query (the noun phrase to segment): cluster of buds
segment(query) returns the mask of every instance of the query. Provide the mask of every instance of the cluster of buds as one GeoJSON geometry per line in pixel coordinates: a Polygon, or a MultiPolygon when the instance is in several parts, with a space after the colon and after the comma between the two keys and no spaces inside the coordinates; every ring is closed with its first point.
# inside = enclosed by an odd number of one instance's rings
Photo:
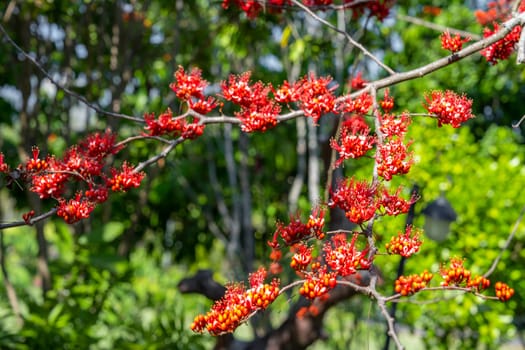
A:
{"type": "Polygon", "coordinates": [[[303,284],[299,289],[299,293],[305,297],[310,299],[314,299],[325,295],[337,285],[337,274],[333,272],[328,272],[325,267],[321,267],[314,272],[308,274],[303,284]]]}
{"type": "Polygon", "coordinates": [[[509,287],[508,285],[502,282],[496,282],[495,287],[496,295],[498,299],[504,302],[508,301],[514,294],[514,289],[509,287]]]}
{"type": "Polygon", "coordinates": [[[416,228],[413,232],[413,226],[406,226],[405,232],[401,232],[391,238],[390,242],[386,244],[386,249],[389,254],[395,254],[400,255],[407,258],[414,254],[418,252],[422,242],[420,239],[421,232],[422,231],[416,228]]]}
{"type": "Polygon", "coordinates": [[[450,259],[450,263],[448,268],[443,265],[440,269],[440,274],[443,279],[442,286],[457,286],[470,288],[474,290],[479,292],[486,289],[490,286],[490,281],[483,276],[472,276],[472,273],[464,267],[464,259],[454,257],[450,259]]]}
{"type": "Polygon", "coordinates": [[[433,277],[433,274],[425,270],[422,274],[416,274],[408,276],[400,276],[395,282],[395,292],[400,294],[403,296],[408,296],[413,294],[428,286],[428,284],[433,277]]]}
{"type": "Polygon", "coordinates": [[[276,278],[269,284],[264,283],[267,273],[264,268],[260,268],[257,272],[251,274],[250,279],[250,288],[246,289],[243,284],[234,284],[228,285],[224,297],[215,303],[206,315],[200,315],[196,316],[190,328],[196,332],[202,332],[206,331],[213,335],[218,335],[234,331],[239,325],[247,320],[251,315],[260,310],[266,309],[275,299],[279,294],[279,282],[276,278]]]}

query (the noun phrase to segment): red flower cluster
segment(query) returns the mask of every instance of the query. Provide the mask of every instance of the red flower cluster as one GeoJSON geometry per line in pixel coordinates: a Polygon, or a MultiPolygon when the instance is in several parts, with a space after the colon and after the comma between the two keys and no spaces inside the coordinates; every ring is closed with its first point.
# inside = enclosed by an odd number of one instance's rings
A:
{"type": "Polygon", "coordinates": [[[354,233],[351,240],[347,241],[346,234],[337,234],[332,237],[331,242],[327,242],[323,247],[324,259],[329,267],[338,275],[343,277],[355,274],[360,269],[369,269],[372,263],[372,258],[368,257],[369,249],[367,246],[363,250],[359,250],[355,247],[359,233],[354,233]]]}
{"type": "Polygon", "coordinates": [[[450,265],[448,268],[443,266],[440,269],[440,273],[444,281],[440,284],[443,286],[463,286],[468,288],[472,288],[477,291],[484,290],[490,286],[490,281],[482,276],[476,276],[472,277],[472,273],[468,270],[464,268],[464,259],[455,257],[450,259],[450,265]]]}
{"type": "Polygon", "coordinates": [[[507,284],[500,282],[496,282],[495,287],[496,295],[498,299],[504,302],[508,301],[514,294],[514,289],[509,287],[507,284]]]}
{"type": "Polygon", "coordinates": [[[264,85],[261,81],[251,84],[250,79],[251,73],[247,72],[240,75],[230,75],[228,82],[221,82],[223,98],[241,106],[241,111],[234,113],[241,122],[241,129],[246,132],[259,131],[263,132],[277,125],[277,118],[282,108],[273,100],[268,97],[269,93],[272,89],[271,85],[264,85]]]}
{"type": "Polygon", "coordinates": [[[368,82],[368,81],[363,79],[362,77],[362,73],[360,72],[358,72],[355,77],[352,78],[350,82],[351,91],[352,90],[359,90],[365,87],[368,82]]]}
{"type": "MultiPolygon", "coordinates": [[[[112,169],[110,178],[104,172],[107,156],[117,153],[119,149],[116,145],[116,136],[108,131],[104,133],[96,133],[89,135],[76,146],[71,147],[66,150],[62,159],[51,157],[40,158],[40,150],[35,146],[32,151],[32,156],[25,164],[18,167],[20,174],[20,179],[31,183],[30,190],[43,199],[52,198],[58,200],[57,215],[61,217],[68,223],[74,223],[89,216],[97,204],[104,202],[108,197],[108,188],[121,191],[138,186],[145,174],[134,172],[132,167],[125,162],[120,170],[112,169]],[[77,189],[73,198],[68,199],[63,196],[75,191],[77,189]]],[[[33,211],[31,215],[24,215],[24,220],[29,224],[31,217],[36,214],[33,211]]],[[[4,157],[0,157],[1,164],[4,157]]],[[[5,170],[9,170],[6,165],[5,170]]]]}
{"type": "Polygon", "coordinates": [[[278,238],[279,237],[284,241],[285,245],[290,246],[303,240],[310,239],[313,235],[318,239],[323,239],[325,235],[323,230],[324,224],[324,215],[325,211],[319,208],[315,208],[312,212],[306,224],[302,223],[299,217],[290,217],[290,223],[286,226],[281,223],[277,223],[277,227],[274,233],[273,241],[268,244],[273,248],[279,247],[278,238]]]}
{"type": "Polygon", "coordinates": [[[401,136],[401,137],[405,135],[411,122],[411,120],[408,114],[404,113],[399,116],[392,114],[385,113],[379,117],[380,123],[380,127],[379,129],[383,136],[388,138],[396,136],[401,136]]]}
{"type": "Polygon", "coordinates": [[[400,276],[395,282],[395,292],[400,294],[403,296],[408,296],[413,294],[417,292],[426,287],[433,277],[433,274],[425,270],[422,274],[416,274],[408,276],[400,276]]]}
{"type": "Polygon", "coordinates": [[[253,19],[257,17],[259,13],[266,9],[270,12],[279,12],[284,5],[289,5],[292,3],[288,0],[266,0],[263,6],[260,0],[223,0],[222,5],[223,9],[228,9],[231,5],[235,5],[239,7],[243,11],[244,11],[249,19],[253,19]]]}
{"type": "Polygon", "coordinates": [[[107,180],[107,185],[112,191],[116,192],[120,191],[125,192],[130,189],[139,187],[141,182],[145,175],[144,173],[135,172],[133,168],[126,162],[124,162],[121,167],[120,171],[116,169],[111,169],[112,177],[107,180]]]}
{"type": "Polygon", "coordinates": [[[276,278],[269,284],[264,283],[267,273],[263,267],[256,272],[250,275],[250,288],[246,289],[243,284],[234,284],[228,285],[224,297],[213,305],[210,311],[205,315],[200,315],[196,316],[190,328],[195,332],[202,332],[207,331],[212,335],[218,335],[234,331],[240,324],[244,322],[256,312],[265,309],[276,299],[279,294],[279,282],[276,278]]]}
{"type": "Polygon", "coordinates": [[[421,231],[422,230],[416,229],[412,233],[413,227],[411,226],[406,226],[405,232],[401,232],[396,236],[392,237],[389,243],[386,244],[386,249],[389,254],[395,254],[400,255],[407,258],[414,254],[418,252],[422,242],[420,239],[421,231]]]}
{"type": "Polygon", "coordinates": [[[3,153],[0,152],[0,173],[7,173],[9,172],[9,168],[8,164],[4,162],[4,157],[3,153]]]}
{"type": "Polygon", "coordinates": [[[428,112],[438,119],[438,128],[445,124],[448,124],[457,129],[463,123],[474,117],[472,113],[472,100],[468,99],[465,95],[461,95],[449,90],[444,91],[434,91],[430,94],[425,96],[426,103],[424,105],[428,112]]]}
{"type": "Polygon", "coordinates": [[[352,158],[358,158],[364,156],[368,151],[372,149],[376,140],[375,136],[369,136],[370,129],[362,117],[358,116],[347,118],[342,124],[341,129],[341,133],[339,138],[340,144],[333,137],[330,141],[331,148],[337,151],[339,155],[339,159],[335,162],[334,167],[337,167],[346,160],[352,158]]]}
{"type": "Polygon", "coordinates": [[[91,213],[95,207],[94,203],[85,198],[82,198],[79,193],[75,198],[67,201],[64,199],[59,199],[59,204],[57,210],[57,215],[62,218],[69,224],[75,223],[80,220],[88,218],[91,213]]]}
{"type": "Polygon", "coordinates": [[[466,285],[470,279],[471,275],[470,271],[464,268],[464,259],[453,257],[450,261],[450,265],[448,268],[443,265],[440,269],[440,273],[444,281],[440,284],[443,286],[455,285],[456,286],[466,285]]]}
{"type": "Polygon", "coordinates": [[[191,100],[193,98],[200,99],[204,99],[204,88],[208,85],[207,81],[203,80],[201,76],[201,70],[197,68],[193,68],[189,74],[187,74],[182,66],[179,66],[177,70],[174,75],[176,81],[172,83],[169,86],[175,93],[180,100],[187,101],[191,100]]]}
{"type": "Polygon", "coordinates": [[[312,261],[312,247],[309,247],[302,243],[297,243],[290,248],[294,253],[291,259],[290,266],[295,270],[299,272],[305,270],[312,261]]]}
{"type": "Polygon", "coordinates": [[[412,153],[407,152],[411,142],[404,145],[402,137],[396,137],[378,146],[379,153],[376,159],[378,175],[382,177],[387,181],[391,180],[394,175],[407,174],[410,168],[413,163],[412,153]]]}
{"type": "Polygon", "coordinates": [[[188,123],[184,117],[173,117],[173,113],[169,107],[165,112],[161,114],[156,118],[154,113],[147,113],[143,116],[146,124],[145,130],[148,130],[148,135],[155,136],[170,134],[174,137],[182,137],[185,139],[194,139],[203,133],[205,125],[199,123],[199,119],[195,118],[192,123],[188,123]]]}
{"type": "MultiPolygon", "coordinates": [[[[509,18],[509,16],[511,13],[511,9],[514,1],[508,0],[500,0],[496,1],[491,1],[487,3],[488,8],[487,11],[477,10],[474,13],[477,20],[481,25],[485,25],[497,21],[503,21],[509,18]]],[[[518,12],[522,12],[525,11],[525,2],[521,1],[521,2],[518,8],[518,12]]]]}
{"type": "Polygon", "coordinates": [[[357,181],[353,177],[344,181],[340,181],[335,191],[331,192],[331,199],[328,205],[332,208],[336,206],[345,211],[345,215],[349,221],[359,225],[371,219],[374,215],[380,204],[376,197],[377,191],[377,186],[364,181],[357,181]]]}
{"type": "MultiPolygon", "coordinates": [[[[268,0],[264,1],[256,0],[222,0],[222,7],[227,10],[232,4],[238,7],[246,14],[249,19],[254,19],[263,11],[267,11],[271,13],[280,13],[284,6],[290,6],[292,1],[286,0],[268,0]]],[[[392,0],[372,0],[363,2],[352,0],[344,0],[345,8],[352,9],[354,19],[358,18],[364,15],[366,11],[369,11],[369,15],[377,17],[381,21],[389,15],[390,9],[395,2],[392,0]]],[[[333,4],[333,0],[302,0],[303,4],[314,9],[318,8],[323,10],[333,4]]]]}
{"type": "MultiPolygon", "coordinates": [[[[514,50],[519,40],[521,31],[521,26],[517,26],[512,29],[513,30],[502,39],[498,41],[484,49],[480,52],[486,59],[490,63],[494,65],[498,63],[499,60],[504,60],[510,57],[514,50]]],[[[493,29],[485,28],[483,34],[484,38],[490,37],[500,29],[498,23],[494,22],[493,25],[493,29]]]]}
{"type": "Polygon", "coordinates": [[[469,37],[464,38],[466,39],[461,39],[461,35],[457,34],[453,37],[451,35],[449,31],[447,30],[446,32],[442,33],[441,38],[441,42],[443,50],[444,49],[452,52],[453,53],[460,51],[462,48],[463,44],[468,42],[472,39],[469,37]]]}
{"type": "Polygon", "coordinates": [[[299,96],[299,100],[298,102],[299,106],[304,112],[306,116],[312,117],[312,118],[316,124],[322,115],[333,111],[335,103],[335,97],[332,92],[337,88],[337,84],[332,84],[332,77],[321,77],[317,78],[313,73],[310,73],[309,77],[304,77],[301,81],[297,83],[297,92],[299,96]]]}
{"type": "Polygon", "coordinates": [[[418,200],[418,196],[414,193],[408,201],[399,196],[401,191],[402,191],[402,187],[399,187],[394,194],[390,194],[387,189],[383,189],[380,198],[380,202],[382,207],[385,214],[391,216],[395,216],[408,213],[410,206],[418,200]]]}
{"type": "Polygon", "coordinates": [[[365,92],[355,99],[348,98],[343,101],[336,106],[336,111],[340,113],[355,113],[359,115],[366,115],[370,109],[373,103],[372,97],[367,93],[365,92]]]}
{"type": "Polygon", "coordinates": [[[328,272],[324,266],[315,271],[315,273],[308,274],[305,281],[299,290],[299,293],[305,297],[310,299],[314,299],[320,297],[324,295],[334,288],[337,284],[336,274],[332,272],[328,272]]]}

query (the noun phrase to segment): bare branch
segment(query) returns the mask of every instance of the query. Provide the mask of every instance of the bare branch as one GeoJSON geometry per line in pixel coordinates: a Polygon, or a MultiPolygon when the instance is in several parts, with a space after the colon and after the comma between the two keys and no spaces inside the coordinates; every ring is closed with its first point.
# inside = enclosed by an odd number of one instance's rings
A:
{"type": "Polygon", "coordinates": [[[106,111],[93,103],[89,102],[84,96],[78,94],[57,82],[35,59],[18,45],[14,41],[8,34],[3,26],[0,23],[0,30],[9,44],[15,48],[22,56],[33,64],[51,83],[59,89],[63,91],[67,94],[73,97],[87,106],[96,112],[105,115],[118,118],[125,119],[141,123],[145,122],[142,118],[138,118],[123,114],[106,111]]]}
{"type": "Polygon", "coordinates": [[[483,275],[486,279],[487,278],[493,273],[502,257],[503,253],[506,251],[515,235],[522,220],[525,214],[525,206],[522,207],[522,208],[519,216],[515,223],[513,228],[507,239],[504,244],[501,248],[500,252],[493,262],[491,266],[487,272],[483,275]]]}
{"type": "Polygon", "coordinates": [[[309,8],[296,0],[291,0],[294,4],[301,8],[313,18],[322,23],[331,29],[344,36],[349,42],[360,50],[382,68],[391,74],[395,74],[396,72],[386,65],[379,59],[369,52],[366,48],[356,41],[346,32],[340,30],[329,22],[323,19],[316,14],[309,8]]]}
{"type": "Polygon", "coordinates": [[[469,32],[452,28],[451,28],[418,18],[401,14],[397,14],[396,17],[401,20],[418,25],[440,32],[444,32],[447,31],[452,34],[457,34],[464,37],[469,37],[474,40],[481,40],[482,36],[469,32]]]}

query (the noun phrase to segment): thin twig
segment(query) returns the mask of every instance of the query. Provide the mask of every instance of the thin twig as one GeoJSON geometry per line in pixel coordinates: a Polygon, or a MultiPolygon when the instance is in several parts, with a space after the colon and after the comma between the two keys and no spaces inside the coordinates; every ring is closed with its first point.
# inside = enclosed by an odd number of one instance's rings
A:
{"type": "Polygon", "coordinates": [[[525,24],[525,12],[524,12],[504,23],[499,31],[489,37],[474,43],[459,51],[428,64],[409,71],[401,73],[397,73],[391,76],[372,82],[368,83],[366,87],[353,93],[340,97],[335,101],[339,103],[348,99],[355,98],[366,92],[370,92],[373,87],[377,90],[399,84],[399,83],[420,78],[451,64],[474,54],[504,38],[516,26],[525,24]]]}
{"type": "Polygon", "coordinates": [[[32,218],[26,222],[27,221],[18,221],[6,223],[0,223],[0,230],[3,229],[16,227],[28,225],[32,225],[40,221],[47,219],[47,218],[52,216],[56,213],[57,209],[53,208],[47,212],[40,215],[32,218]]]}
{"type": "Polygon", "coordinates": [[[50,74],[44,69],[40,63],[17,44],[8,34],[4,27],[0,23],[0,30],[9,44],[13,46],[24,58],[30,61],[52,84],[62,91],[78,100],[96,112],[105,115],[118,118],[125,119],[141,123],[145,122],[143,119],[123,114],[111,112],[105,110],[94,104],[90,102],[83,96],[74,92],[66,87],[62,85],[52,78],[50,74]]]}
{"type": "Polygon", "coordinates": [[[418,18],[401,14],[396,14],[397,18],[401,20],[428,28],[439,32],[443,32],[447,31],[452,34],[457,34],[463,37],[469,37],[474,40],[481,40],[482,36],[469,32],[452,28],[451,28],[418,18]]]}
{"type": "Polygon", "coordinates": [[[493,262],[491,266],[487,272],[483,275],[486,279],[487,278],[493,273],[502,257],[503,253],[506,251],[515,235],[522,220],[525,214],[525,206],[523,206],[521,210],[520,214],[514,225],[512,230],[500,251],[500,252],[493,262]]]}
{"type": "Polygon", "coordinates": [[[296,0],[291,0],[294,4],[301,8],[313,18],[333,30],[342,35],[353,45],[363,52],[367,56],[370,58],[377,64],[393,76],[396,72],[385,64],[371,53],[363,46],[352,38],[347,32],[339,30],[338,28],[329,22],[320,17],[316,14],[309,8],[303,4],[296,0]]]}

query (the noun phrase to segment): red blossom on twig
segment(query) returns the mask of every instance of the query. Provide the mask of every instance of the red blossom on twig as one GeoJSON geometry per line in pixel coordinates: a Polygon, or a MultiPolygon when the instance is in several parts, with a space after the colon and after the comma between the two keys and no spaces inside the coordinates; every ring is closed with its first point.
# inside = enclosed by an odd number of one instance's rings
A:
{"type": "Polygon", "coordinates": [[[331,192],[331,198],[328,204],[331,208],[337,206],[343,210],[348,220],[356,224],[361,224],[371,219],[380,205],[376,197],[377,191],[377,185],[372,185],[365,181],[358,181],[352,178],[343,181],[340,181],[335,191],[331,192]]]}
{"type": "Polygon", "coordinates": [[[395,289],[396,293],[400,293],[402,296],[406,296],[411,295],[417,292],[426,287],[430,281],[433,277],[433,274],[425,270],[422,274],[416,274],[408,276],[400,276],[395,282],[395,289]]]}
{"type": "Polygon", "coordinates": [[[400,255],[407,258],[414,254],[418,252],[422,242],[420,238],[422,231],[416,228],[415,230],[412,226],[406,226],[405,232],[401,232],[391,238],[390,242],[386,244],[385,248],[389,254],[395,254],[400,255]]]}
{"type": "Polygon", "coordinates": [[[465,95],[461,95],[449,90],[444,91],[432,91],[430,95],[425,95],[426,102],[424,105],[428,112],[436,117],[438,121],[438,128],[445,124],[448,124],[457,129],[463,123],[474,117],[472,113],[472,100],[468,99],[465,95]]]}
{"type": "Polygon", "coordinates": [[[469,37],[462,39],[461,40],[461,36],[458,34],[453,35],[455,36],[451,36],[450,32],[447,30],[446,32],[442,33],[441,37],[441,44],[443,49],[450,51],[453,53],[460,51],[462,48],[463,44],[468,42],[472,39],[469,37]]]}
{"type": "Polygon", "coordinates": [[[264,283],[267,273],[265,269],[261,267],[258,271],[250,275],[250,288],[247,290],[243,284],[232,284],[228,285],[224,297],[215,303],[206,315],[198,315],[192,324],[191,329],[196,332],[202,332],[206,331],[213,335],[218,335],[234,331],[239,325],[247,320],[257,311],[266,309],[275,299],[279,294],[279,281],[274,278],[270,284],[264,283]]]}

